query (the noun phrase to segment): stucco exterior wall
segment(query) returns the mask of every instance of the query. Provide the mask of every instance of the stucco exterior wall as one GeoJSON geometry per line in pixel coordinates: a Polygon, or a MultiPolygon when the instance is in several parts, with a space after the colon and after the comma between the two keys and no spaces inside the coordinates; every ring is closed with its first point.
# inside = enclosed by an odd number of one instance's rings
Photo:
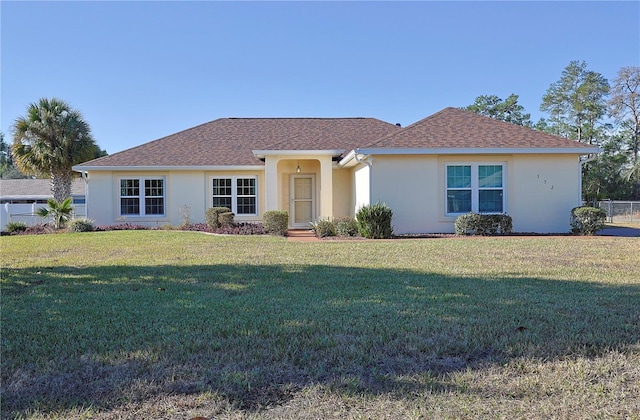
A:
{"type": "MultiPolygon", "coordinates": [[[[202,172],[186,171],[175,172],[173,171],[167,175],[167,190],[165,193],[166,201],[165,206],[167,214],[167,219],[166,223],[173,225],[181,225],[184,221],[184,217],[181,213],[185,212],[185,206],[188,206],[188,212],[191,222],[204,222],[206,205],[205,200],[205,195],[207,180],[202,172]]],[[[113,197],[116,201],[118,197],[113,197]]]]}
{"type": "Polygon", "coordinates": [[[87,218],[92,219],[96,226],[104,225],[108,225],[116,223],[114,215],[115,208],[114,199],[114,190],[111,172],[104,172],[91,172],[88,176],[86,200],[86,206],[87,210],[86,214],[87,218]]]}
{"type": "Polygon", "coordinates": [[[415,156],[388,155],[374,157],[372,168],[371,204],[381,202],[386,204],[395,212],[392,222],[395,233],[414,233],[443,232],[449,227],[442,223],[439,212],[438,175],[438,161],[436,156],[415,156]]]}
{"type": "Polygon", "coordinates": [[[253,221],[260,220],[265,207],[264,173],[259,171],[153,171],[91,171],[88,178],[87,197],[87,217],[93,220],[96,225],[108,225],[126,222],[151,226],[169,225],[180,225],[184,220],[185,215],[183,209],[188,205],[188,212],[191,222],[196,223],[204,222],[206,209],[211,206],[212,201],[211,178],[215,176],[257,176],[257,204],[258,216],[236,216],[237,221],[253,221]],[[157,216],[142,216],[128,215],[124,217],[119,215],[119,179],[128,177],[163,177],[165,181],[165,214],[157,216]]]}
{"type": "Polygon", "coordinates": [[[581,169],[578,155],[521,155],[514,156],[512,168],[510,172],[509,205],[509,214],[513,216],[514,232],[565,233],[570,230],[570,213],[571,209],[581,204],[581,186],[579,181],[581,176],[581,169]]]}
{"type": "Polygon", "coordinates": [[[388,204],[394,211],[393,225],[395,233],[453,233],[456,216],[446,216],[446,164],[485,163],[503,164],[505,172],[504,180],[505,212],[513,217],[514,232],[561,233],[569,231],[569,212],[574,207],[580,205],[581,189],[579,156],[568,155],[464,155],[418,156],[384,155],[375,156],[372,171],[371,204],[379,201],[388,204]]]}
{"type": "Polygon", "coordinates": [[[365,164],[361,164],[353,170],[353,178],[354,186],[352,199],[353,205],[353,215],[362,207],[370,204],[370,190],[370,176],[371,170],[369,166],[365,164]]]}
{"type": "Polygon", "coordinates": [[[353,206],[352,199],[353,195],[352,172],[348,169],[333,169],[333,217],[340,217],[349,216],[353,215],[353,206]]]}
{"type": "MultiPolygon", "coordinates": [[[[578,155],[443,155],[437,156],[375,155],[371,166],[362,163],[351,169],[332,169],[330,186],[332,201],[328,211],[321,206],[322,174],[321,163],[315,159],[301,160],[301,173],[315,174],[317,217],[336,216],[354,215],[361,206],[378,202],[387,203],[394,211],[393,225],[396,233],[450,233],[454,231],[455,216],[446,215],[446,165],[456,163],[499,163],[504,165],[505,212],[513,217],[514,232],[560,233],[569,231],[569,213],[572,208],[579,205],[581,200],[580,165],[578,155]]],[[[112,171],[89,171],[87,190],[87,217],[93,219],[96,225],[106,225],[125,222],[145,224],[153,226],[166,224],[177,225],[183,223],[182,206],[188,206],[191,222],[204,222],[205,212],[212,202],[211,178],[215,176],[255,176],[257,180],[257,216],[235,216],[238,221],[259,221],[267,207],[266,175],[264,171],[160,171],[156,172],[112,171]],[[165,216],[119,216],[119,179],[129,177],[144,177],[161,176],[166,180],[165,195],[165,216]]],[[[298,164],[297,160],[281,160],[277,166],[277,192],[280,208],[289,211],[290,193],[290,178],[298,164]]]]}

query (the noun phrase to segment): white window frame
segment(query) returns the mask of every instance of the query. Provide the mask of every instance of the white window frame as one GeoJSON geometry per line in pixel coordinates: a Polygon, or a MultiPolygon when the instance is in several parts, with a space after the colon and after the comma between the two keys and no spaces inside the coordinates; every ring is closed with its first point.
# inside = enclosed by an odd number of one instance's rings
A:
{"type": "MultiPolygon", "coordinates": [[[[213,179],[231,179],[231,211],[237,216],[243,217],[244,216],[257,216],[259,212],[258,191],[258,176],[228,176],[220,175],[218,176],[211,176],[210,181],[210,189],[209,189],[211,196],[210,203],[213,204],[214,195],[213,192],[213,179]],[[255,213],[238,213],[238,198],[253,197],[255,200],[255,213]],[[254,180],[254,195],[239,195],[237,190],[238,186],[237,181],[246,179],[250,179],[254,180]]],[[[222,197],[229,197],[226,195],[222,197]]]]}
{"type": "Polygon", "coordinates": [[[507,213],[507,166],[506,162],[450,162],[445,165],[444,178],[444,208],[446,216],[458,216],[468,212],[448,212],[448,190],[471,190],[471,212],[477,213],[481,213],[479,209],[480,201],[480,191],[487,190],[502,190],[502,212],[482,212],[482,214],[503,214],[507,213]],[[448,168],[453,166],[471,166],[471,188],[448,188],[448,168]],[[502,169],[502,187],[491,187],[481,188],[479,185],[479,166],[500,166],[502,169]]]}
{"type": "Polygon", "coordinates": [[[140,217],[166,217],[166,189],[167,187],[166,178],[162,176],[149,176],[145,177],[135,176],[123,176],[118,178],[118,215],[121,217],[131,217],[135,218],[140,217]],[[149,196],[149,198],[162,198],[163,202],[163,210],[162,214],[146,214],[146,206],[145,201],[146,197],[145,184],[147,180],[162,180],[162,196],[149,196]],[[138,214],[122,214],[122,209],[121,200],[124,198],[138,198],[139,201],[138,206],[139,210],[138,214]],[[136,196],[122,196],[122,186],[121,182],[124,180],[138,180],[138,184],[139,194],[136,196]]]}

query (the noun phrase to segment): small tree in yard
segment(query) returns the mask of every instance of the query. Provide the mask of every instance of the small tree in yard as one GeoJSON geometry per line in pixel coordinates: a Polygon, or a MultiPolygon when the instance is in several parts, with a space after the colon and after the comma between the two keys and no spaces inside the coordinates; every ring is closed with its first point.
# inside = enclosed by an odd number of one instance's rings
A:
{"type": "Polygon", "coordinates": [[[48,208],[41,208],[35,213],[42,218],[52,217],[53,219],[55,228],[60,229],[65,226],[72,216],[73,210],[71,198],[68,198],[63,201],[59,202],[53,199],[48,199],[48,208]]]}

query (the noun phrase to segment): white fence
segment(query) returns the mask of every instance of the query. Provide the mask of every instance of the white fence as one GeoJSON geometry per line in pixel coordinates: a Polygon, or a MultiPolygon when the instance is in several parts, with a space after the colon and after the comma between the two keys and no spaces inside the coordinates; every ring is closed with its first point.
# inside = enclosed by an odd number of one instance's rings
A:
{"type": "Polygon", "coordinates": [[[640,201],[618,201],[606,200],[597,202],[597,206],[607,213],[607,220],[610,222],[640,222],[640,201]]]}
{"type": "MultiPolygon", "coordinates": [[[[23,222],[27,225],[34,225],[52,221],[50,220],[44,220],[39,216],[35,215],[39,208],[47,208],[47,203],[18,204],[6,203],[1,205],[0,206],[0,230],[4,230],[8,222],[23,222]]],[[[72,207],[74,208],[73,215],[74,218],[85,217],[86,213],[86,209],[85,204],[73,204],[72,207]]]]}

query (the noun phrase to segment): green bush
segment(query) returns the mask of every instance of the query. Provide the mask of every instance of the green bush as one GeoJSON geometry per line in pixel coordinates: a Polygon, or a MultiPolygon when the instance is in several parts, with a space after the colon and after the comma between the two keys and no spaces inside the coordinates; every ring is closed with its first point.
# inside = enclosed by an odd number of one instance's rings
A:
{"type": "Polygon", "coordinates": [[[7,224],[5,228],[6,231],[12,233],[23,232],[26,230],[27,226],[25,222],[19,221],[14,221],[7,223],[7,224]]]}
{"type": "Polygon", "coordinates": [[[393,231],[391,223],[392,221],[393,213],[392,209],[383,203],[376,203],[376,204],[364,206],[358,210],[356,217],[358,224],[358,228],[360,235],[366,238],[377,239],[386,239],[391,238],[393,231]]]}
{"type": "Polygon", "coordinates": [[[87,218],[77,218],[69,221],[67,226],[69,231],[74,232],[90,232],[95,229],[93,221],[87,218]]]}
{"type": "Polygon", "coordinates": [[[220,219],[220,214],[225,213],[230,213],[231,209],[224,207],[214,207],[206,209],[205,218],[206,223],[210,228],[214,229],[218,228],[222,226],[220,219]]]}
{"type": "Polygon", "coordinates": [[[507,234],[512,232],[512,218],[505,214],[491,214],[487,215],[483,214],[479,214],[471,212],[460,216],[456,219],[454,226],[456,235],[486,235],[507,234]]]}
{"type": "Polygon", "coordinates": [[[583,235],[593,235],[598,231],[604,228],[607,215],[605,211],[599,208],[587,206],[572,208],[571,215],[571,232],[583,235]]]}
{"type": "Polygon", "coordinates": [[[321,218],[316,221],[311,223],[312,229],[316,235],[316,236],[320,238],[330,236],[336,236],[336,227],[334,222],[329,218],[321,218]]]}
{"type": "Polygon", "coordinates": [[[273,235],[277,235],[286,236],[288,228],[288,213],[283,210],[272,210],[264,212],[263,217],[263,225],[266,232],[273,235]]]}
{"type": "Polygon", "coordinates": [[[477,226],[479,225],[480,215],[475,213],[467,213],[457,217],[454,223],[454,229],[456,235],[468,235],[475,234],[477,226]]]}
{"type": "Polygon", "coordinates": [[[358,222],[352,217],[347,216],[345,217],[341,217],[334,219],[336,235],[340,236],[356,236],[358,232],[358,222]]]}

